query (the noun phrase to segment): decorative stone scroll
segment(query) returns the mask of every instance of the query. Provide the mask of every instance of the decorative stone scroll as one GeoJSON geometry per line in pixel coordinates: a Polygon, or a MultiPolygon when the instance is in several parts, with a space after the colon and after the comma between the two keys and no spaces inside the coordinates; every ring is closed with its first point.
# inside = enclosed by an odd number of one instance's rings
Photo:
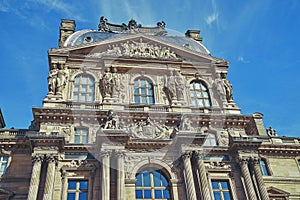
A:
{"type": "Polygon", "coordinates": [[[157,122],[152,121],[150,118],[146,118],[148,119],[144,121],[140,121],[134,124],[127,127],[128,131],[131,133],[131,137],[136,138],[156,139],[166,139],[170,138],[171,132],[172,134],[173,129],[161,124],[157,122]]]}
{"type": "Polygon", "coordinates": [[[154,44],[149,42],[143,42],[142,37],[138,42],[136,41],[128,41],[123,43],[117,44],[108,45],[108,47],[106,51],[93,53],[86,55],[89,57],[95,57],[95,58],[103,56],[103,55],[120,56],[135,57],[150,58],[165,59],[180,60],[180,59],[177,54],[170,49],[169,47],[165,47],[158,44],[154,44]]]}

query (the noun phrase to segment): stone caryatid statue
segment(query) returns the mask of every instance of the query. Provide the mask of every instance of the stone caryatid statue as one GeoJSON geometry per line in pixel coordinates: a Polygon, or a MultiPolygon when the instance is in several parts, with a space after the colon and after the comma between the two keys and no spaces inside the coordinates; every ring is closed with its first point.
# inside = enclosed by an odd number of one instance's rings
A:
{"type": "Polygon", "coordinates": [[[65,69],[65,65],[60,63],[52,63],[51,71],[49,72],[48,81],[48,85],[49,95],[61,95],[64,88],[66,84],[68,78],[67,74],[68,75],[65,69]]]}
{"type": "Polygon", "coordinates": [[[105,72],[102,78],[100,85],[101,92],[103,97],[105,98],[106,97],[112,97],[113,87],[113,76],[111,72],[111,69],[110,68],[106,68],[105,72]]]}
{"type": "Polygon", "coordinates": [[[170,76],[165,78],[165,85],[164,90],[166,93],[168,98],[171,103],[174,103],[174,101],[182,101],[184,98],[184,94],[185,82],[184,77],[179,73],[181,72],[176,72],[175,70],[170,72],[170,76]]]}
{"type": "Polygon", "coordinates": [[[226,99],[228,103],[232,103],[233,101],[232,89],[232,85],[227,79],[227,77],[226,73],[221,73],[221,77],[222,81],[226,96],[226,99]]]}
{"type": "Polygon", "coordinates": [[[120,77],[121,79],[120,74],[117,73],[117,68],[113,67],[109,67],[108,69],[107,67],[100,83],[100,87],[102,95],[105,99],[105,97],[113,98],[117,98],[119,96],[121,84],[120,77]]]}

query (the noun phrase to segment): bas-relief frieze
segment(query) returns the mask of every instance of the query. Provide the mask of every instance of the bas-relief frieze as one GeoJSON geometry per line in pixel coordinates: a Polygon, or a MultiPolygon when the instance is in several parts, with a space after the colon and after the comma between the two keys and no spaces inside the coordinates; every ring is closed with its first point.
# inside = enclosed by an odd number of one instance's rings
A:
{"type": "Polygon", "coordinates": [[[106,55],[117,56],[139,57],[144,58],[168,59],[175,60],[181,60],[181,59],[175,52],[170,49],[170,47],[163,46],[159,44],[151,42],[144,42],[142,38],[138,41],[127,41],[123,43],[108,45],[108,47],[106,51],[102,52],[96,52],[88,54],[87,57],[98,58],[106,55]]]}

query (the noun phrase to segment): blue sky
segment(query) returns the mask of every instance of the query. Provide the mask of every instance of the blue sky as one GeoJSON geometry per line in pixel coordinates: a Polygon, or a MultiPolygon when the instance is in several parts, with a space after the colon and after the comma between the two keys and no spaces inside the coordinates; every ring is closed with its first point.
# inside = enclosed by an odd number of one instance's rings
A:
{"type": "Polygon", "coordinates": [[[279,1],[275,0],[246,0],[242,1],[230,0],[200,0],[194,1],[180,0],[137,0],[133,1],[125,0],[71,0],[67,1],[51,0],[0,0],[0,44],[1,48],[0,55],[1,62],[0,81],[0,105],[6,121],[7,127],[27,128],[33,118],[31,110],[32,106],[41,106],[47,91],[47,79],[48,71],[47,50],[57,47],[58,42],[60,19],[76,19],[77,29],[97,29],[100,16],[104,16],[112,23],[126,23],[132,18],[143,25],[155,26],[158,21],[165,21],[168,29],[175,30],[183,34],[189,29],[200,29],[204,44],[210,51],[213,56],[224,58],[230,62],[228,78],[233,84],[235,102],[239,105],[243,114],[251,114],[255,112],[260,112],[264,114],[264,122],[266,127],[272,126],[280,135],[293,136],[300,136],[300,108],[298,104],[300,97],[299,89],[300,85],[300,55],[299,51],[300,41],[300,1],[296,0],[279,1]]]}

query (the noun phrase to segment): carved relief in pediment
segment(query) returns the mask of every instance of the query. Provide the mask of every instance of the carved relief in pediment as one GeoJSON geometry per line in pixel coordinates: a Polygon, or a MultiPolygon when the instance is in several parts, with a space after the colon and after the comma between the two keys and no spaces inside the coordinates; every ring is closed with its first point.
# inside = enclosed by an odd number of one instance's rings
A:
{"type": "Polygon", "coordinates": [[[144,42],[142,38],[138,41],[127,41],[122,43],[109,45],[108,46],[107,50],[103,52],[94,52],[87,55],[87,57],[91,57],[95,58],[100,57],[104,55],[119,56],[137,57],[148,58],[169,59],[175,60],[179,60],[181,59],[175,52],[170,49],[170,47],[162,46],[160,44],[151,42],[144,42]]]}

